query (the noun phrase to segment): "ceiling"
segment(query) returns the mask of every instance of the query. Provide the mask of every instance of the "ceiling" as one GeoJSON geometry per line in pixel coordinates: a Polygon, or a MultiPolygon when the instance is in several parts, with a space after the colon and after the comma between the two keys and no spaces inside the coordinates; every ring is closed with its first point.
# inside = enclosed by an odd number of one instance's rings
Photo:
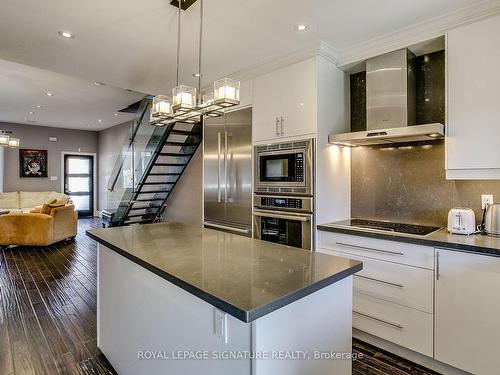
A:
{"type": "Polygon", "coordinates": [[[15,63],[0,60],[0,121],[4,122],[21,123],[66,128],[98,131],[132,119],[134,115],[117,111],[141,99],[145,95],[135,92],[130,92],[123,89],[106,86],[97,86],[92,82],[70,76],[15,63]],[[53,93],[48,97],[47,92],[53,93]]]}
{"type": "MultiPolygon", "coordinates": [[[[100,81],[116,87],[128,88],[151,94],[168,93],[175,84],[177,15],[169,0],[55,0],[51,1],[29,0],[1,0],[0,5],[0,59],[11,61],[81,78],[89,82],[100,81]],[[58,35],[58,31],[71,31],[76,37],[67,40],[58,35]]],[[[476,3],[478,0],[282,0],[204,0],[205,21],[203,57],[203,84],[240,70],[272,60],[307,47],[322,40],[341,51],[368,40],[476,3]],[[296,32],[295,26],[302,23],[309,25],[306,32],[296,32]]],[[[182,14],[181,83],[195,85],[197,80],[191,75],[197,71],[198,41],[198,28],[200,5],[199,1],[182,14]]],[[[2,111],[6,92],[2,87],[0,94],[2,111]]],[[[106,95],[99,87],[92,87],[94,91],[106,95]]],[[[121,90],[116,100],[125,99],[121,90]]],[[[99,115],[91,111],[93,119],[99,115]]],[[[24,114],[30,108],[22,108],[24,114]]]]}

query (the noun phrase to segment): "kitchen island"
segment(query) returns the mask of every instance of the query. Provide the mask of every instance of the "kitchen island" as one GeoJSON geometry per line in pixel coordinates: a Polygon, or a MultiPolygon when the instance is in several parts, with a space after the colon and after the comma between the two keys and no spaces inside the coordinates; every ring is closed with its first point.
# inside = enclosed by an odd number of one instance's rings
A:
{"type": "Polygon", "coordinates": [[[86,233],[98,242],[98,346],[120,375],[189,374],[249,375],[278,374],[351,374],[352,304],[352,275],[363,268],[361,262],[293,248],[194,226],[161,223],[149,225],[90,230],[86,233]]]}

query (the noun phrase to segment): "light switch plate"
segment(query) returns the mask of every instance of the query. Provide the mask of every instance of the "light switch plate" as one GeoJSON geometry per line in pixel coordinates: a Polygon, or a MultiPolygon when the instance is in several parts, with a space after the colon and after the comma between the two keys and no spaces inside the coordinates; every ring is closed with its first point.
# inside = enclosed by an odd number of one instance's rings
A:
{"type": "Polygon", "coordinates": [[[53,181],[57,181],[58,179],[58,177],[56,176],[50,176],[50,180],[53,181]]]}
{"type": "Polygon", "coordinates": [[[493,203],[494,198],[493,195],[489,194],[483,194],[482,196],[481,194],[482,205],[482,209],[485,209],[486,205],[489,204],[493,204],[494,202],[493,203]]]}

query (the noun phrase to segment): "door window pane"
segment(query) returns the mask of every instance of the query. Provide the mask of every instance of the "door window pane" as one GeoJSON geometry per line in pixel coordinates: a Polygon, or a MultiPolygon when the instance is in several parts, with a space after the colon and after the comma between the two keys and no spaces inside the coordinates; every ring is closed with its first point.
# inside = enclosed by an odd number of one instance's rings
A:
{"type": "Polygon", "coordinates": [[[78,192],[89,192],[89,186],[90,186],[89,182],[90,178],[88,177],[69,177],[68,180],[68,190],[73,193],[78,192]]]}
{"type": "Polygon", "coordinates": [[[68,172],[71,174],[86,174],[90,173],[90,159],[69,158],[68,161],[68,172]]]}
{"type": "Polygon", "coordinates": [[[90,209],[90,195],[79,196],[71,195],[70,194],[70,199],[71,199],[77,211],[86,211],[90,209]]]}

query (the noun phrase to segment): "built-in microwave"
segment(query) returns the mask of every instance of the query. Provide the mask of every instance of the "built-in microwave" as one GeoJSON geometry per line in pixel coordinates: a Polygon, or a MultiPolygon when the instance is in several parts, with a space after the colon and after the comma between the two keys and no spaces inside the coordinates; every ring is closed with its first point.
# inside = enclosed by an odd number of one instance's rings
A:
{"type": "Polygon", "coordinates": [[[311,195],[313,194],[313,165],[314,167],[313,155],[314,139],[308,139],[306,140],[258,146],[255,146],[255,193],[289,193],[311,195]]]}

